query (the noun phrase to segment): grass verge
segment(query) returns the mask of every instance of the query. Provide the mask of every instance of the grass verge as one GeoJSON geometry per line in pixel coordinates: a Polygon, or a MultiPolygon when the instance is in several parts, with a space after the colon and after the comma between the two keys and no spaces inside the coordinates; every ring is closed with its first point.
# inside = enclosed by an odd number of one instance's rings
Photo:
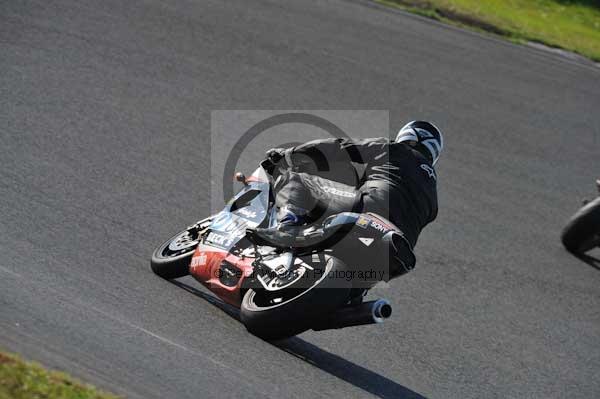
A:
{"type": "Polygon", "coordinates": [[[600,1],[596,0],[374,0],[380,3],[393,6],[431,18],[456,25],[464,26],[504,36],[516,42],[536,42],[549,46],[572,51],[600,63],[600,1]]]}
{"type": "Polygon", "coordinates": [[[102,392],[89,385],[83,384],[62,373],[47,370],[35,363],[22,361],[19,357],[0,352],[0,399],[116,399],[116,396],[102,392]]]}

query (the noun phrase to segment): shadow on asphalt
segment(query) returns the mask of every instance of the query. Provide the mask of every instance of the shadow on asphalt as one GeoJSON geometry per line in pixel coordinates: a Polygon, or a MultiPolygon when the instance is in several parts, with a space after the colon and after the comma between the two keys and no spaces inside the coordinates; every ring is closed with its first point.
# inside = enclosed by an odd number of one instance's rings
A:
{"type": "Polygon", "coordinates": [[[574,255],[578,258],[589,265],[597,270],[600,270],[600,259],[597,258],[593,256],[585,254],[581,254],[577,255],[574,255]]]}
{"type": "Polygon", "coordinates": [[[235,307],[224,302],[218,298],[214,296],[201,291],[196,288],[185,283],[180,281],[174,280],[168,280],[173,284],[203,299],[217,307],[234,319],[240,321],[239,309],[235,307]]]}
{"type": "MultiPolygon", "coordinates": [[[[282,350],[324,371],[361,389],[381,398],[408,399],[426,399],[426,397],[411,390],[397,383],[392,380],[329,352],[325,351],[318,347],[297,337],[270,343],[282,350]]],[[[175,285],[211,303],[236,320],[240,321],[239,310],[214,296],[201,291],[196,288],[177,280],[169,280],[175,285]]]]}
{"type": "Polygon", "coordinates": [[[297,337],[294,337],[289,339],[277,342],[273,344],[283,350],[338,378],[343,380],[361,389],[381,398],[416,399],[424,399],[425,397],[397,383],[392,380],[347,360],[339,356],[323,350],[316,346],[297,337]]]}

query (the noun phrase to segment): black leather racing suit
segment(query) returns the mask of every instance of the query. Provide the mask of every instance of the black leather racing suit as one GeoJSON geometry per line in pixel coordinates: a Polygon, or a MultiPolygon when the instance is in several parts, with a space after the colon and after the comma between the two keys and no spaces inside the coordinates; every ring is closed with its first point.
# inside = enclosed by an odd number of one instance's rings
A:
{"type": "Polygon", "coordinates": [[[278,206],[288,205],[293,208],[310,210],[314,216],[325,216],[345,211],[374,212],[388,219],[402,231],[413,249],[421,230],[436,218],[438,210],[437,197],[436,174],[429,160],[406,143],[396,143],[384,138],[357,140],[337,139],[315,140],[284,151],[284,158],[288,165],[292,166],[292,170],[280,176],[275,186],[277,193],[276,201],[278,206]]]}

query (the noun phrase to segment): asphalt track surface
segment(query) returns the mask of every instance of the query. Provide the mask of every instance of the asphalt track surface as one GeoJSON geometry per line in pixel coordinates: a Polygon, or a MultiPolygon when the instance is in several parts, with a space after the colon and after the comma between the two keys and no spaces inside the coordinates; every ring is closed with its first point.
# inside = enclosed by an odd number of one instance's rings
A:
{"type": "Polygon", "coordinates": [[[581,260],[566,253],[558,242],[560,229],[585,196],[593,195],[593,181],[600,173],[600,70],[590,65],[450,27],[360,1],[129,1],[3,1],[0,5],[0,346],[131,398],[301,397],[462,398],[600,398],[600,255],[581,260]],[[149,269],[149,256],[156,245],[183,226],[207,214],[210,112],[216,109],[389,109],[393,128],[414,117],[435,119],[446,131],[447,147],[439,166],[440,213],[438,221],[425,230],[418,245],[419,264],[414,272],[375,293],[392,301],[395,315],[385,325],[306,334],[276,345],[255,338],[186,278],[182,287],[157,278],[149,269]]]}

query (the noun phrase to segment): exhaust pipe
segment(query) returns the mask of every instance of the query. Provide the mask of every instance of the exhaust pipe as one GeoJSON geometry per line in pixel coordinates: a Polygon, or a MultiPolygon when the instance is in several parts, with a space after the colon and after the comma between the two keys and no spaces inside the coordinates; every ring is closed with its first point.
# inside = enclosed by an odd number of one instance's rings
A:
{"type": "Polygon", "coordinates": [[[333,329],[337,329],[354,326],[382,323],[386,319],[390,317],[392,312],[392,308],[389,302],[384,299],[377,299],[379,300],[366,302],[356,305],[351,305],[342,307],[332,314],[328,315],[326,319],[319,320],[312,329],[318,331],[333,329]]]}

